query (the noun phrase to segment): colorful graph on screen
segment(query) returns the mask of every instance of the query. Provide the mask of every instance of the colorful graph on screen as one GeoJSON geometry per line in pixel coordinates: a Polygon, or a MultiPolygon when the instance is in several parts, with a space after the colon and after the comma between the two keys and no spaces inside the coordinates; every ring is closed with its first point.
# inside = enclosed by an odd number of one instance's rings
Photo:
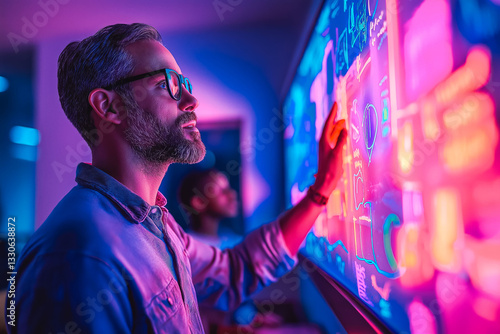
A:
{"type": "Polygon", "coordinates": [[[344,175],[306,240],[302,252],[346,287],[369,307],[394,331],[400,333],[451,333],[500,332],[500,157],[498,128],[500,91],[500,64],[494,61],[500,57],[500,9],[498,1],[482,0],[328,0],[323,6],[284,103],[284,115],[290,122],[285,132],[286,184],[289,204],[295,204],[304,196],[317,170],[317,145],[325,119],[334,101],[340,105],[339,118],[346,118],[349,137],[344,153],[344,175]]]}

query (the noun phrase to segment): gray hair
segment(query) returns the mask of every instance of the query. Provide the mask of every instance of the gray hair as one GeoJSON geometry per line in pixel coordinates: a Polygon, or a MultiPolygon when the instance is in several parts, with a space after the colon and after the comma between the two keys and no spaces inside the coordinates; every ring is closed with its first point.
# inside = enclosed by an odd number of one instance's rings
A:
{"type": "MultiPolygon", "coordinates": [[[[105,27],[93,35],[79,42],[73,42],[67,45],[60,55],[58,61],[58,91],[61,105],[66,115],[92,149],[94,141],[90,134],[96,129],[91,115],[92,109],[88,101],[89,94],[94,88],[106,87],[131,74],[134,67],[133,59],[124,49],[129,45],[140,40],[154,40],[162,42],[161,36],[155,28],[145,24],[136,23],[132,24],[117,24],[105,27]]],[[[129,85],[123,85],[114,89],[117,93],[129,101],[131,97],[129,85]]]]}

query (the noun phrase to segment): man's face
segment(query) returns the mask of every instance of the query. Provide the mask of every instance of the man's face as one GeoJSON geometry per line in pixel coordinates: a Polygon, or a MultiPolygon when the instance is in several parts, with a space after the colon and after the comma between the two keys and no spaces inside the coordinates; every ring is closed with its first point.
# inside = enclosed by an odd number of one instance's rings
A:
{"type": "MultiPolygon", "coordinates": [[[[160,74],[155,76],[142,79],[130,83],[134,101],[124,101],[127,107],[128,115],[127,119],[128,127],[124,132],[125,138],[135,152],[143,161],[153,163],[195,163],[201,161],[205,154],[205,147],[201,140],[200,134],[196,126],[196,116],[194,112],[199,102],[182,86],[182,95],[180,101],[175,101],[169,94],[164,74],[160,74]]],[[[178,73],[182,74],[173,56],[163,45],[155,41],[140,41],[129,46],[127,50],[134,60],[135,67],[131,76],[145,73],[164,68],[173,69],[178,73]]]]}
{"type": "Polygon", "coordinates": [[[208,203],[206,209],[206,213],[223,218],[236,217],[238,213],[238,203],[236,190],[232,189],[226,176],[221,173],[217,173],[211,176],[211,180],[204,186],[204,194],[208,199],[208,203]]]}

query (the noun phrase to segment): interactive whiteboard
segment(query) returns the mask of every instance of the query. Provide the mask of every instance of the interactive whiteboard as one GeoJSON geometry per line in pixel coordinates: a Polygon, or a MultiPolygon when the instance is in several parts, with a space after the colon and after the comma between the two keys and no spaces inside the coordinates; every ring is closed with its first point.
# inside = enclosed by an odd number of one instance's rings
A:
{"type": "Polygon", "coordinates": [[[349,137],[344,153],[344,175],[306,240],[302,252],[371,308],[389,328],[399,333],[500,333],[500,175],[498,147],[498,98],[500,87],[492,73],[497,73],[500,35],[500,1],[488,0],[412,0],[328,0],[323,6],[284,103],[284,116],[288,123],[285,133],[286,183],[289,205],[299,202],[313,182],[317,167],[317,145],[327,114],[334,101],[340,104],[339,118],[346,118],[349,137]]]}

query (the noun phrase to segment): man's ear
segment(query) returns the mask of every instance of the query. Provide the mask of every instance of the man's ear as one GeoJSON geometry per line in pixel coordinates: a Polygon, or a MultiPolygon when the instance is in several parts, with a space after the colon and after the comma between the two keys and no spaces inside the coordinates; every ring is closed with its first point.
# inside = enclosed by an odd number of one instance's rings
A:
{"type": "Polygon", "coordinates": [[[88,102],[99,118],[115,124],[120,124],[122,120],[118,111],[113,107],[120,98],[114,91],[109,91],[105,89],[101,88],[96,88],[90,92],[88,98],[88,102]]]}

